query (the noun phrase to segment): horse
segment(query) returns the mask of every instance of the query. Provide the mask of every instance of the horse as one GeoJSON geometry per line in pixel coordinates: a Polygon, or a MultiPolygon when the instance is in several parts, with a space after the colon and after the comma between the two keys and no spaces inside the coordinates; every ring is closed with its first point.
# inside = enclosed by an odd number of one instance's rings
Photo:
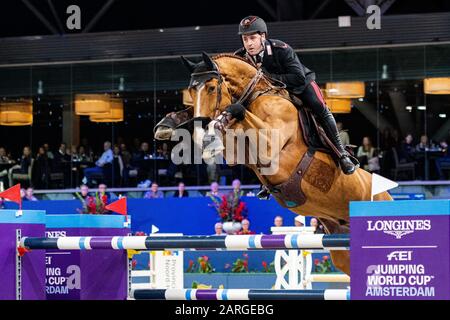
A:
{"type": "MultiPolygon", "coordinates": [[[[210,130],[212,125],[220,130],[231,129],[235,132],[244,132],[250,128],[260,132],[265,131],[266,141],[278,157],[278,171],[263,174],[262,155],[258,155],[258,162],[248,163],[249,157],[245,157],[245,165],[252,169],[263,185],[275,186],[291,181],[291,185],[284,192],[289,193],[300,191],[306,196],[303,202],[288,208],[296,214],[316,217],[324,226],[326,233],[349,233],[349,201],[371,201],[371,174],[359,167],[352,175],[345,175],[339,168],[336,160],[327,152],[316,151],[309,159],[309,165],[301,180],[292,180],[292,176],[298,168],[299,161],[307,155],[310,151],[300,130],[300,122],[298,112],[287,91],[282,86],[277,86],[254,65],[245,59],[232,54],[221,54],[211,57],[203,52],[203,62],[194,63],[182,57],[183,61],[191,74],[191,82],[188,90],[194,103],[188,117],[192,120],[198,119],[207,120],[210,130]],[[238,116],[226,111],[227,106],[236,102],[248,104],[243,113],[238,116]],[[271,143],[270,134],[277,132],[278,143],[271,143]],[[216,126],[219,122],[224,126],[216,126]]],[[[350,251],[329,251],[335,267],[350,276],[350,251]]],[[[169,139],[172,130],[176,130],[176,125],[160,125],[155,132],[155,139],[169,139]]],[[[224,146],[223,154],[228,164],[237,158],[228,159],[226,150],[232,147],[236,151],[236,141],[227,140],[224,146]]],[[[393,200],[388,192],[384,192],[374,196],[374,200],[393,200]]],[[[287,206],[282,200],[283,194],[274,194],[275,199],[281,204],[287,206]]],[[[248,152],[253,142],[246,141],[245,147],[248,152]]],[[[171,117],[175,120],[174,113],[167,115],[166,122],[171,117]]]]}

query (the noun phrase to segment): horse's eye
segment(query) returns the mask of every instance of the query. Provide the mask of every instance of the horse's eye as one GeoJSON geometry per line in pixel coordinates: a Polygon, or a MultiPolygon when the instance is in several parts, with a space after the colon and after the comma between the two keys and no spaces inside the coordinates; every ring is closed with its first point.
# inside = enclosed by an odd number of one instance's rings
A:
{"type": "Polygon", "coordinates": [[[215,86],[212,86],[208,88],[208,93],[210,94],[214,92],[215,90],[215,86]]]}

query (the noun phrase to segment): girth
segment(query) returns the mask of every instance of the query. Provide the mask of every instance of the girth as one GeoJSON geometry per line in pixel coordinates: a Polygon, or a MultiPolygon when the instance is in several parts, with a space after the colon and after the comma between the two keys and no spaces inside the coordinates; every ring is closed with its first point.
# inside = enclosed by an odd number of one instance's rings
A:
{"type": "Polygon", "coordinates": [[[267,184],[266,188],[267,187],[272,194],[282,206],[287,208],[291,208],[303,205],[307,201],[306,196],[303,192],[301,186],[301,182],[313,160],[315,151],[314,149],[308,149],[303,156],[297,165],[294,171],[288,179],[288,180],[282,183],[277,185],[273,185],[267,184]]]}

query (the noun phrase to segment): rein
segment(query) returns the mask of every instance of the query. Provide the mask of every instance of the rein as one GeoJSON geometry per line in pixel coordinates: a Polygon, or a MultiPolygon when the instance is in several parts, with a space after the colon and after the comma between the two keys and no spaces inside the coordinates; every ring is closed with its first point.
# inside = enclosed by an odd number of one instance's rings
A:
{"type": "MultiPolygon", "coordinates": [[[[216,70],[200,72],[191,74],[191,82],[188,88],[191,88],[212,79],[218,79],[218,83],[216,90],[217,97],[214,112],[214,118],[217,118],[220,114],[220,107],[222,99],[222,84],[225,84],[225,86],[232,99],[232,103],[240,104],[244,105],[246,101],[250,98],[254,99],[258,96],[274,89],[285,89],[286,85],[282,82],[276,79],[269,77],[263,73],[262,69],[257,69],[256,73],[246,86],[244,90],[239,98],[234,98],[224,80],[224,79],[215,63],[215,68],[216,70]],[[267,89],[261,92],[254,92],[254,90],[261,79],[264,79],[268,85],[267,89]]],[[[178,125],[177,127],[187,124],[195,120],[207,118],[205,117],[194,117],[178,125]]],[[[187,110],[193,107],[192,106],[186,109],[187,110]]]]}

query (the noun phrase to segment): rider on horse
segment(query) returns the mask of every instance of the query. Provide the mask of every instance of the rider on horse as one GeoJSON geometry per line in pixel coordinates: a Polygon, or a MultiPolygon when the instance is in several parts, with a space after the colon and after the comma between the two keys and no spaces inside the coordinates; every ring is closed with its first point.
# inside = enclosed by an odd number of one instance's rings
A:
{"type": "Polygon", "coordinates": [[[303,65],[299,60],[293,49],[289,45],[278,40],[266,39],[267,33],[267,27],[265,22],[260,18],[256,16],[249,16],[240,21],[238,34],[242,37],[243,47],[235,52],[235,54],[249,60],[252,64],[261,69],[268,76],[284,83],[287,90],[297,96],[309,107],[324,130],[326,134],[342,156],[339,160],[340,166],[345,175],[354,173],[358,166],[353,163],[343,145],[341,141],[334,117],[325,103],[319,87],[315,81],[315,73],[303,65]]]}

